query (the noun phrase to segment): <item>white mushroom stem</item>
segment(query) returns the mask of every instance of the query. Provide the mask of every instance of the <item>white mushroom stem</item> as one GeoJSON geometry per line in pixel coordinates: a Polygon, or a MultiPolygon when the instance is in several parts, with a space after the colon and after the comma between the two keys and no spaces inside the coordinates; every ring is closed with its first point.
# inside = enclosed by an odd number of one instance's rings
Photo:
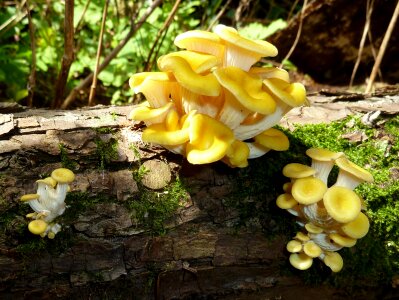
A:
{"type": "Polygon", "coordinates": [[[46,210],[46,209],[42,203],[40,203],[37,199],[33,199],[33,200],[28,201],[29,206],[36,212],[39,213],[46,210]]]}
{"type": "Polygon", "coordinates": [[[239,140],[243,141],[253,137],[260,134],[264,131],[278,124],[282,117],[287,111],[290,107],[286,104],[281,101],[276,100],[276,104],[277,104],[275,112],[273,114],[264,116],[261,120],[253,124],[247,125],[240,125],[234,129],[235,137],[239,140]]]}
{"type": "Polygon", "coordinates": [[[336,221],[328,215],[324,208],[319,207],[319,203],[312,203],[314,204],[307,205],[303,205],[302,207],[302,211],[305,218],[310,222],[317,226],[325,228],[328,228],[332,226],[336,223],[336,221]]]}
{"type": "Polygon", "coordinates": [[[249,154],[248,159],[258,158],[258,157],[262,156],[271,150],[270,148],[267,148],[257,144],[258,143],[246,143],[249,149],[249,154]]]}
{"type": "Polygon", "coordinates": [[[336,182],[334,185],[334,186],[338,186],[345,187],[349,189],[354,190],[357,186],[363,182],[365,181],[363,180],[358,178],[349,173],[344,170],[340,169],[336,182]]]}
{"type": "Polygon", "coordinates": [[[309,235],[310,239],[316,243],[322,250],[327,251],[334,252],[332,251],[337,251],[343,248],[343,247],[336,244],[331,241],[328,235],[324,233],[314,234],[309,233],[309,235]]]}
{"type": "Polygon", "coordinates": [[[327,185],[328,177],[334,165],[334,160],[326,161],[321,161],[313,159],[312,160],[311,167],[316,170],[315,177],[319,178],[321,180],[327,185]]]}
{"type": "MultiPolygon", "coordinates": [[[[238,127],[243,120],[249,115],[250,111],[243,106],[235,97],[230,91],[224,89],[225,97],[225,101],[223,106],[217,118],[221,122],[233,130],[238,127]]],[[[239,139],[242,140],[244,139],[239,139]]]]}

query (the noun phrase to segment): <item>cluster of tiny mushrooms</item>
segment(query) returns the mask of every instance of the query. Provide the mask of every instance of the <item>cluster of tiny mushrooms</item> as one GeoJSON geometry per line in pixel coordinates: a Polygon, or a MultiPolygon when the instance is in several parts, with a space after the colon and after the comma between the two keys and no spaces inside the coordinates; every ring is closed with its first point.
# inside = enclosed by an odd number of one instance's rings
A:
{"type": "Polygon", "coordinates": [[[297,233],[293,240],[289,241],[286,248],[291,254],[289,259],[292,266],[301,270],[306,270],[312,266],[313,258],[319,258],[334,272],[339,272],[343,266],[343,259],[337,251],[345,247],[351,247],[355,245],[357,240],[365,236],[370,228],[368,217],[361,210],[365,208],[363,199],[353,190],[360,184],[364,182],[373,182],[373,177],[369,172],[348,160],[342,152],[333,152],[325,149],[311,148],[305,152],[312,160],[311,166],[295,163],[287,164],[283,169],[283,175],[292,180],[284,185],[283,189],[285,193],[278,196],[276,203],[278,207],[286,210],[298,218],[297,222],[304,230],[297,233]],[[327,187],[329,175],[335,164],[339,169],[337,178],[333,186],[327,187]]]}
{"type": "Polygon", "coordinates": [[[37,192],[34,194],[27,194],[22,196],[20,200],[29,204],[34,211],[33,213],[29,213],[26,217],[31,220],[28,225],[29,231],[34,234],[53,239],[57,233],[61,230],[61,225],[57,223],[53,222],[57,217],[63,214],[66,208],[65,199],[66,195],[70,188],[69,184],[74,181],[75,177],[74,173],[70,170],[65,168],[59,168],[52,171],[51,176],[36,181],[37,185],[37,192]]]}
{"type": "MultiPolygon", "coordinates": [[[[134,74],[130,79],[129,83],[134,92],[143,94],[147,100],[134,108],[130,114],[131,119],[144,122],[146,126],[142,134],[142,141],[158,144],[173,152],[185,155],[191,164],[205,164],[220,160],[232,167],[246,168],[249,159],[259,157],[271,150],[286,151],[290,143],[283,132],[273,128],[291,108],[307,104],[305,87],[299,83],[290,83],[289,76],[285,70],[275,67],[259,67],[253,66],[263,57],[277,56],[277,48],[264,40],[250,40],[242,36],[233,28],[217,24],[212,32],[198,30],[188,31],[177,36],[174,42],[177,47],[185,50],[170,53],[159,58],[157,62],[160,72],[146,72],[134,74]]],[[[292,180],[283,186],[284,193],[277,198],[277,205],[294,215],[306,232],[300,231],[287,245],[292,266],[303,271],[311,266],[314,258],[318,257],[334,272],[340,271],[343,266],[342,257],[336,252],[343,247],[351,247],[368,232],[369,224],[367,216],[361,212],[363,200],[352,190],[360,183],[374,181],[371,174],[348,160],[343,153],[337,153],[322,149],[311,148],[305,153],[312,158],[312,166],[292,163],[285,166],[282,173],[292,180]],[[327,186],[328,175],[335,164],[340,168],[336,183],[332,187],[327,186]]],[[[21,201],[27,202],[35,212],[26,215],[31,220],[28,226],[30,232],[44,237],[53,238],[62,225],[52,222],[65,211],[65,196],[75,176],[73,172],[63,167],[53,171],[49,178],[37,180],[37,193],[22,196],[21,201]]]]}

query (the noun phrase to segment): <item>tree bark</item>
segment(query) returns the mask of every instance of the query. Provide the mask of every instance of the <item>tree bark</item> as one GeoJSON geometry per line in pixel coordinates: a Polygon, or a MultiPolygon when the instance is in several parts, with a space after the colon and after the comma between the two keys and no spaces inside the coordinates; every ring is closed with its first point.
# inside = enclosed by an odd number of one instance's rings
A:
{"type": "MultiPolygon", "coordinates": [[[[281,266],[287,263],[288,256],[284,248],[289,236],[272,234],[278,225],[271,216],[262,221],[264,226],[255,225],[232,228],[239,215],[238,211],[225,204],[236,196],[234,191],[236,179],[242,170],[228,168],[220,163],[201,166],[190,165],[181,157],[170,153],[158,147],[142,143],[140,137],[141,125],[126,119],[131,107],[95,107],[73,111],[30,109],[0,106],[0,179],[0,211],[2,215],[0,237],[0,299],[79,299],[96,298],[149,299],[196,299],[202,297],[216,299],[298,299],[298,294],[304,299],[346,299],[341,290],[329,286],[305,286],[299,273],[282,271],[281,266]],[[81,209],[67,219],[61,219],[63,228],[54,240],[42,239],[29,233],[26,228],[25,207],[18,200],[21,195],[35,192],[35,181],[63,164],[70,163],[76,174],[76,180],[72,185],[70,194],[79,197],[68,203],[67,212],[82,204],[81,209]],[[155,236],[128,208],[130,203],[141,200],[142,193],[164,193],[158,178],[165,180],[165,184],[173,183],[179,176],[187,188],[179,208],[164,223],[167,233],[155,236]],[[107,158],[99,153],[99,141],[106,143],[113,140],[117,141],[116,155],[107,158]],[[149,171],[140,181],[132,176],[132,171],[145,164],[149,171]],[[38,253],[32,245],[46,245],[38,253]],[[82,206],[87,199],[94,199],[89,206],[82,206]],[[99,170],[102,161],[104,168],[99,170]]],[[[357,111],[366,111],[359,103],[345,102],[346,108],[337,107],[343,103],[326,103],[328,98],[320,96],[312,99],[313,107],[297,109],[286,116],[281,125],[288,127],[302,121],[306,123],[325,122],[327,117],[338,120],[357,111]]],[[[361,299],[372,299],[383,294],[386,300],[393,290],[359,283],[364,293],[361,299]]],[[[273,207],[275,201],[273,193],[261,195],[268,206],[273,207]]],[[[379,109],[392,109],[392,105],[380,104],[379,109]]]]}

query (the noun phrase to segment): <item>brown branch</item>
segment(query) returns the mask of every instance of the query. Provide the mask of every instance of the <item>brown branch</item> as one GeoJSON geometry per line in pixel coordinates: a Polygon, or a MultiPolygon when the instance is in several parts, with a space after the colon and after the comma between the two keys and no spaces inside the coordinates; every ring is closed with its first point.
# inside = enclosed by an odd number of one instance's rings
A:
{"type": "Polygon", "coordinates": [[[284,61],[288,60],[294,51],[299,41],[302,29],[304,16],[304,13],[307,6],[307,0],[304,0],[304,3],[301,11],[300,16],[299,24],[297,34],[293,44],[292,45],[289,51],[282,61],[280,65],[280,67],[282,66],[284,61]]]}
{"type": "Polygon", "coordinates": [[[352,87],[353,83],[358,67],[360,63],[367,35],[370,29],[370,25],[371,17],[373,10],[373,8],[374,0],[367,0],[366,16],[366,20],[361,40],[359,45],[358,54],[352,73],[350,80],[349,87],[350,88],[352,87]]]}
{"type": "Polygon", "coordinates": [[[73,24],[74,10],[74,0],[65,0],[65,9],[64,32],[64,53],[62,59],[61,67],[56,84],[55,97],[53,101],[53,108],[59,107],[61,103],[64,96],[67,81],[70,67],[74,59],[74,44],[73,46],[74,38],[74,28],[73,24]]]}
{"type": "MultiPolygon", "coordinates": [[[[376,49],[375,49],[373,40],[371,31],[369,29],[368,36],[369,41],[371,49],[371,50],[374,60],[375,61],[377,57],[377,54],[376,49]]],[[[381,70],[381,68],[378,69],[378,74],[380,81],[383,81],[383,76],[381,70]]]]}
{"type": "Polygon", "coordinates": [[[398,0],[396,7],[389,24],[378,52],[378,54],[371,73],[365,93],[370,93],[376,76],[382,60],[387,46],[393,30],[395,26],[399,13],[399,2],[398,0]]]}
{"type": "MultiPolygon", "coordinates": [[[[99,73],[109,64],[112,59],[116,57],[121,50],[127,43],[130,39],[135,34],[137,30],[141,28],[141,27],[149,16],[155,9],[157,7],[164,1],[161,0],[155,0],[139,20],[137,23],[132,23],[130,30],[123,40],[106,56],[101,64],[98,69],[99,73]]],[[[91,82],[93,78],[93,72],[81,81],[79,85],[74,88],[69,94],[61,106],[62,109],[66,109],[75,99],[79,91],[88,86],[91,82]]]]}
{"type": "Polygon", "coordinates": [[[98,71],[100,58],[101,54],[103,37],[106,18],[107,13],[108,9],[109,0],[106,0],[104,6],[101,26],[99,39],[97,51],[96,62],[95,68],[93,76],[93,79],[90,91],[89,99],[88,100],[88,104],[89,106],[93,105],[93,100],[95,93],[97,82],[98,71]]]}
{"type": "Polygon", "coordinates": [[[179,4],[180,4],[181,0],[176,0],[175,3],[170,12],[162,27],[158,32],[155,38],[155,40],[149,52],[144,69],[148,72],[152,67],[153,63],[152,58],[152,56],[155,50],[156,45],[158,44],[161,38],[164,31],[167,30],[174,17],[177,12],[179,4]]]}
{"type": "Polygon", "coordinates": [[[29,5],[29,1],[27,0],[26,1],[26,10],[28,18],[28,25],[29,29],[30,41],[32,56],[31,67],[31,71],[28,79],[28,83],[27,87],[28,93],[27,103],[28,107],[32,107],[33,105],[33,99],[35,86],[36,78],[36,58],[35,37],[35,33],[34,35],[35,30],[30,11],[29,5]]]}
{"type": "Polygon", "coordinates": [[[207,29],[207,31],[210,31],[215,24],[221,17],[224,13],[229,5],[230,5],[231,1],[232,0],[228,0],[219,12],[213,19],[209,25],[207,29]]]}

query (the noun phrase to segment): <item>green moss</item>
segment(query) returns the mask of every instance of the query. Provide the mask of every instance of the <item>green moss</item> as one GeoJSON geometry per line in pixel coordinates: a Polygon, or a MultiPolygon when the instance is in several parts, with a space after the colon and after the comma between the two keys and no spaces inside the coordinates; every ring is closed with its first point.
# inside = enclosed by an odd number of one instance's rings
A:
{"type": "Polygon", "coordinates": [[[112,138],[108,141],[104,141],[100,138],[96,138],[94,141],[97,147],[96,150],[96,154],[99,160],[99,168],[103,170],[104,169],[109,165],[112,160],[116,160],[118,157],[118,142],[116,139],[112,138]]]}
{"type": "Polygon", "coordinates": [[[76,170],[77,164],[77,163],[69,158],[68,155],[67,151],[64,145],[64,144],[61,143],[59,144],[60,156],[62,167],[72,170],[76,170]]]}
{"type": "Polygon", "coordinates": [[[178,177],[173,183],[169,184],[166,188],[161,191],[155,191],[147,189],[139,184],[140,188],[140,198],[136,200],[128,202],[127,205],[128,209],[132,211],[133,216],[137,222],[144,226],[145,229],[150,231],[153,235],[161,235],[166,233],[165,221],[173,215],[180,206],[182,201],[187,197],[187,191],[178,177]]]}

